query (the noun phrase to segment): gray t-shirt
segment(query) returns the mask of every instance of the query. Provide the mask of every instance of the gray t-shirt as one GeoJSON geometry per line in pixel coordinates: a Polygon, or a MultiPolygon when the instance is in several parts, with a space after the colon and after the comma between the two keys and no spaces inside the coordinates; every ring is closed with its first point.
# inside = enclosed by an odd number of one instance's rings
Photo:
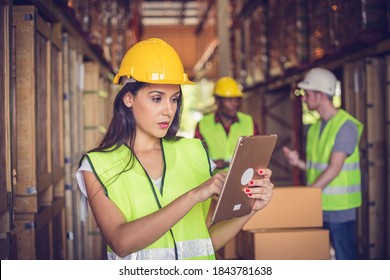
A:
{"type": "MultiPolygon", "coordinates": [[[[333,148],[333,152],[344,152],[348,156],[352,154],[357,143],[358,139],[358,128],[353,122],[348,120],[343,125],[340,129],[337,135],[335,140],[335,144],[333,148]]],[[[349,221],[356,220],[356,209],[347,209],[349,210],[331,211],[323,211],[323,221],[325,222],[340,223],[349,221]]],[[[321,125],[321,132],[327,123],[323,121],[321,125]]]]}

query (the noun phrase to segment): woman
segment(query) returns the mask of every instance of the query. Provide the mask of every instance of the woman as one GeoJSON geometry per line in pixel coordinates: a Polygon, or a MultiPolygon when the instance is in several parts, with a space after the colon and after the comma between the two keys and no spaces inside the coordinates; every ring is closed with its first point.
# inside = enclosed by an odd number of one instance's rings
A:
{"type": "Polygon", "coordinates": [[[271,171],[267,169],[259,171],[265,176],[260,180],[253,180],[244,191],[251,198],[256,200],[250,215],[211,225],[211,216],[216,203],[212,198],[220,194],[226,173],[219,173],[210,178],[213,164],[209,161],[207,153],[200,140],[175,137],[179,127],[182,102],[181,84],[193,84],[184,72],[181,60],[174,49],[161,39],[153,38],[138,43],[128,50],[114,79],[114,83],[122,83],[123,87],[115,98],[113,116],[106,134],[98,147],[89,152],[83,157],[81,166],[77,173],[80,189],[87,198],[98,225],[108,245],[107,251],[109,259],[215,259],[215,251],[221,248],[234,237],[246,222],[259,210],[265,207],[271,198],[273,185],[270,181],[271,171]]]}

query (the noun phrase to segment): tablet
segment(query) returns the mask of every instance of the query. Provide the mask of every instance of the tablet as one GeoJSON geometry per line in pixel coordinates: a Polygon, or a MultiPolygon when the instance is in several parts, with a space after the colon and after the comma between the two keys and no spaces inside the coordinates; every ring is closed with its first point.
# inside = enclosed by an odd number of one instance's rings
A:
{"type": "Polygon", "coordinates": [[[247,197],[247,196],[242,189],[247,188],[250,180],[260,178],[260,175],[257,174],[257,170],[267,168],[277,140],[277,135],[259,135],[255,136],[243,136],[238,139],[226,179],[217,203],[212,219],[212,224],[220,221],[243,216],[251,212],[255,200],[247,197]]]}

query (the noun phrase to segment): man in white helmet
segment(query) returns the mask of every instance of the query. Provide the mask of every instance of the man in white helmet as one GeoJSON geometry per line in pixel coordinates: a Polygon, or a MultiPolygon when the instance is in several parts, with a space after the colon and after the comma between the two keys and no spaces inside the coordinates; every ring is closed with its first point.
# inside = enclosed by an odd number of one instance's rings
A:
{"type": "Polygon", "coordinates": [[[331,242],[335,251],[336,259],[356,259],[356,209],[361,206],[361,178],[359,148],[359,143],[363,127],[362,123],[343,110],[334,107],[333,100],[337,79],[331,71],[323,68],[313,68],[307,73],[302,81],[297,86],[305,92],[301,100],[306,103],[309,110],[315,110],[320,114],[320,119],[308,128],[306,146],[306,162],[300,158],[298,152],[287,147],[283,148],[284,154],[291,165],[306,171],[307,186],[322,188],[322,203],[324,227],[330,231],[331,242]]]}

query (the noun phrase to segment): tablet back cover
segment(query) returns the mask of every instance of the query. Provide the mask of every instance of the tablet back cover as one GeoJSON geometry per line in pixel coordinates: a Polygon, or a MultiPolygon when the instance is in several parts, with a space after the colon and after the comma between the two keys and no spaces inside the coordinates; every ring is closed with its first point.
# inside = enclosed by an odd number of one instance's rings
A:
{"type": "Polygon", "coordinates": [[[254,200],[247,197],[243,190],[243,189],[248,187],[249,180],[261,178],[257,173],[257,169],[263,169],[267,168],[273,152],[277,139],[277,135],[258,135],[256,136],[246,136],[240,137],[237,143],[225,183],[218,201],[212,220],[213,223],[230,219],[236,217],[240,217],[250,213],[253,206],[254,200]]]}

